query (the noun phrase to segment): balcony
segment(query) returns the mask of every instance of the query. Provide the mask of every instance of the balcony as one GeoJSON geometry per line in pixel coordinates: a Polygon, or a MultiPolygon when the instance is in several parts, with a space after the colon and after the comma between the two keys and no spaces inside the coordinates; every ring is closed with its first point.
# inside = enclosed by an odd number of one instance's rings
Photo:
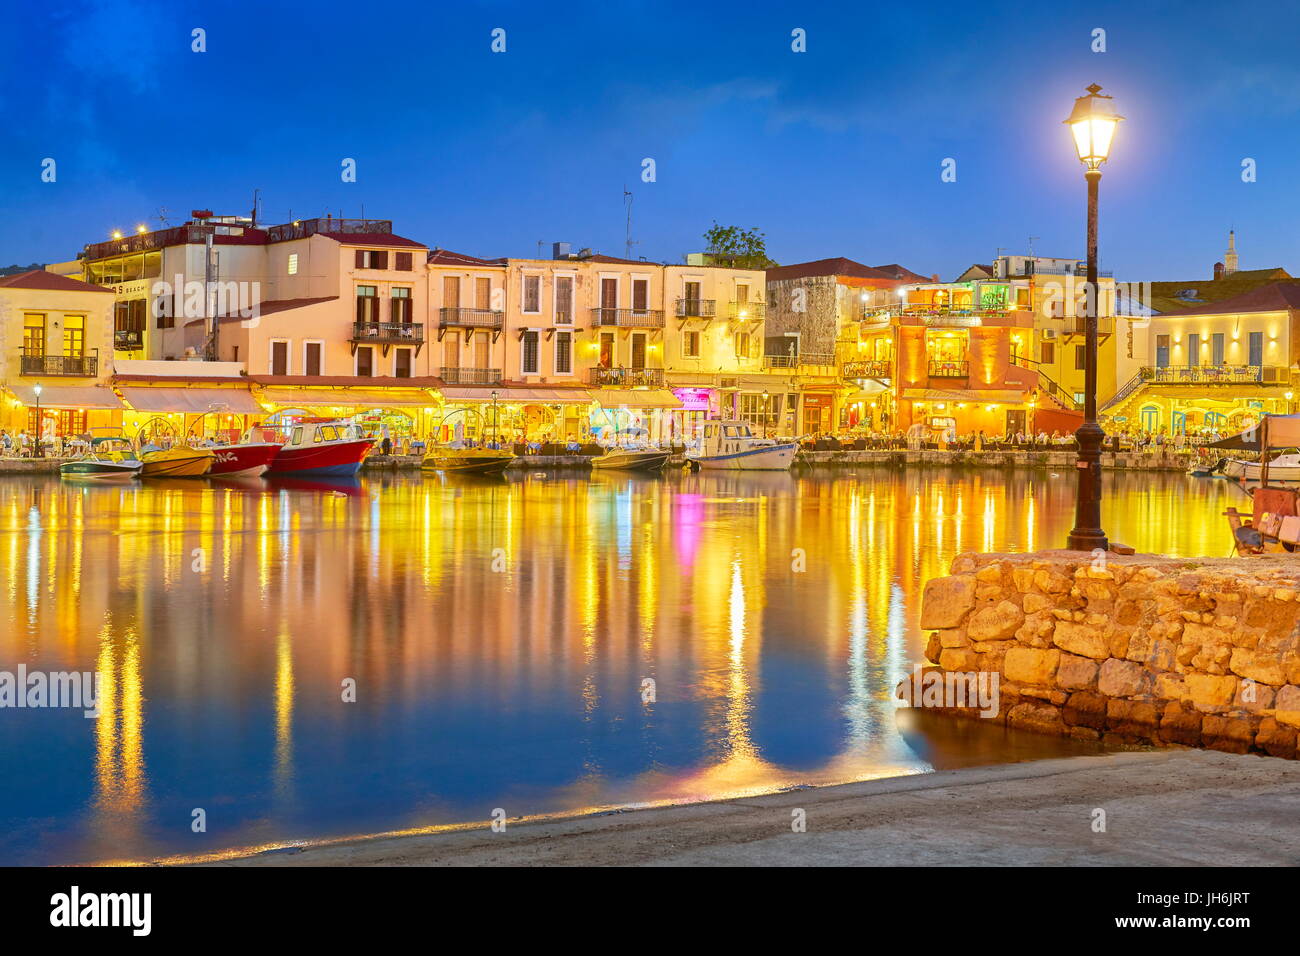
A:
{"type": "Polygon", "coordinates": [[[138,351],[143,349],[143,330],[115,330],[114,335],[114,351],[138,351]]]}
{"type": "Polygon", "coordinates": [[[764,367],[771,369],[793,369],[810,366],[831,366],[835,365],[833,353],[805,352],[794,355],[776,355],[770,354],[764,356],[764,367]]]}
{"type": "Polygon", "coordinates": [[[969,361],[929,360],[927,373],[930,378],[941,378],[964,379],[969,377],[969,361]]]}
{"type": "Polygon", "coordinates": [[[595,308],[591,312],[593,326],[611,326],[631,328],[664,328],[664,312],[659,310],[595,308]]]}
{"type": "Polygon", "coordinates": [[[888,379],[892,377],[891,361],[867,360],[846,362],[842,364],[841,369],[842,377],[846,379],[888,379]]]}
{"type": "Polygon", "coordinates": [[[714,318],[716,314],[716,300],[708,299],[696,299],[678,298],[676,305],[676,316],[680,318],[714,318]]]}
{"type": "Polygon", "coordinates": [[[1289,368],[1274,366],[1165,366],[1161,367],[1143,367],[1140,372],[1141,381],[1149,384],[1172,385],[1238,385],[1242,384],[1271,385],[1287,385],[1290,381],[1289,368]]]}
{"type": "Polygon", "coordinates": [[[20,375],[49,376],[95,377],[98,372],[98,358],[94,356],[26,355],[21,356],[20,375]]]}
{"type": "Polygon", "coordinates": [[[492,385],[499,384],[502,380],[502,369],[449,367],[443,366],[440,370],[439,377],[446,383],[450,385],[492,385]]]}
{"type": "Polygon", "coordinates": [[[424,342],[424,327],[422,323],[397,323],[355,322],[354,326],[353,341],[363,343],[378,343],[419,344],[424,342]]]}
{"type": "Polygon", "coordinates": [[[659,368],[611,368],[597,367],[590,369],[589,384],[594,386],[627,387],[643,386],[654,387],[663,387],[665,383],[664,370],[659,368]]]}
{"type": "Polygon", "coordinates": [[[439,324],[441,328],[479,328],[495,330],[503,329],[504,317],[504,312],[482,309],[460,308],[450,308],[444,307],[439,310],[440,316],[439,324]]]}
{"type": "Polygon", "coordinates": [[[732,319],[753,320],[762,320],[765,316],[765,303],[759,301],[747,302],[729,302],[729,314],[732,319]]]}

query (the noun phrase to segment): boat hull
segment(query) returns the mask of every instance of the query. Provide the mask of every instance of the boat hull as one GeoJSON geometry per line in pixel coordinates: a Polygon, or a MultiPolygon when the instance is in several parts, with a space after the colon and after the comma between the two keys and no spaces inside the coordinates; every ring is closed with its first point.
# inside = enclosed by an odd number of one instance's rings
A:
{"type": "Polygon", "coordinates": [[[267,472],[280,450],[280,445],[272,443],[248,443],[237,445],[219,447],[214,449],[214,460],[208,477],[257,477],[267,472]]]}
{"type": "Polygon", "coordinates": [[[702,470],[747,470],[780,471],[789,470],[793,464],[798,445],[794,443],[787,444],[766,445],[731,453],[696,457],[692,458],[702,470]]]}
{"type": "Polygon", "coordinates": [[[212,452],[205,449],[186,452],[171,451],[146,453],[141,457],[142,467],[140,474],[143,478],[160,477],[203,477],[208,473],[214,458],[212,452]]]}
{"type": "Polygon", "coordinates": [[[516,457],[512,454],[506,455],[451,455],[434,453],[426,456],[422,461],[422,469],[438,471],[444,473],[498,474],[504,471],[516,457]]]}
{"type": "Polygon", "coordinates": [[[624,451],[616,451],[594,458],[590,461],[593,469],[614,470],[658,471],[663,469],[671,456],[671,452],[663,451],[646,452],[624,451]]]}
{"type": "MultiPolygon", "coordinates": [[[[1230,459],[1224,463],[1223,472],[1227,477],[1243,479],[1249,481],[1260,481],[1262,476],[1262,465],[1258,462],[1252,462],[1235,459],[1230,459]]],[[[1286,482],[1300,482],[1300,465],[1270,463],[1268,470],[1269,481],[1286,482]]]]}
{"type": "Polygon", "coordinates": [[[62,464],[59,470],[61,476],[67,478],[105,480],[132,480],[139,476],[142,466],[139,461],[123,462],[80,460],[62,464]]]}
{"type": "Polygon", "coordinates": [[[267,475],[334,476],[350,477],[359,473],[363,460],[374,443],[368,439],[354,439],[352,440],[323,442],[317,445],[284,446],[276,455],[267,471],[267,475]]]}

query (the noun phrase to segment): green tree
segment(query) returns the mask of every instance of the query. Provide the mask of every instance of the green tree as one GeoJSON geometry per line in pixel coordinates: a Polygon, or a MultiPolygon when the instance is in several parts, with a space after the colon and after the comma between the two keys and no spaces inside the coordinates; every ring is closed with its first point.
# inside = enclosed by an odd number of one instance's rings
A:
{"type": "Polygon", "coordinates": [[[778,264],[767,256],[765,245],[765,234],[755,228],[746,230],[736,226],[721,226],[715,220],[712,227],[706,231],[703,237],[706,243],[705,252],[718,263],[738,268],[761,269],[775,268],[778,264]]]}

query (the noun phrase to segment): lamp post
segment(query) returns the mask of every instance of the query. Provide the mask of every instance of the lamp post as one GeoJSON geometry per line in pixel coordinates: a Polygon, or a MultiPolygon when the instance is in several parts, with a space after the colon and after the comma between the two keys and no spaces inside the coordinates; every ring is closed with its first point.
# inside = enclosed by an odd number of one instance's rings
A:
{"type": "Polygon", "coordinates": [[[34,441],[35,439],[35,446],[34,457],[39,458],[44,458],[42,442],[43,426],[40,402],[40,398],[42,391],[42,386],[38,381],[34,386],[34,391],[36,402],[36,419],[34,441]]]}
{"type": "Polygon", "coordinates": [[[1118,123],[1124,118],[1115,113],[1112,97],[1100,94],[1101,87],[1094,84],[1087,87],[1087,95],[1078,98],[1068,119],[1063,122],[1070,127],[1080,161],[1084,163],[1087,186],[1087,285],[1085,291],[1085,397],[1084,422],[1076,433],[1078,444],[1078,485],[1075,526],[1068,536],[1067,549],[1081,551],[1109,548],[1107,538],[1101,526],[1101,485],[1100,462],[1104,433],[1097,420],[1097,342],[1098,336],[1097,243],[1098,192],[1102,164],[1107,160],[1118,123]]]}
{"type": "Polygon", "coordinates": [[[493,442],[499,444],[499,431],[498,408],[497,404],[498,400],[498,391],[494,389],[491,393],[492,403],[492,424],[493,442]]]}

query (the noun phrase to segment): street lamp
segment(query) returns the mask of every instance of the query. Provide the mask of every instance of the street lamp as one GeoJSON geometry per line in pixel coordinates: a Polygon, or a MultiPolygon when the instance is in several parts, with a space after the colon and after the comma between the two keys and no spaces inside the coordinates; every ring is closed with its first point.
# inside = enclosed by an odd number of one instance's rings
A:
{"type": "Polygon", "coordinates": [[[499,433],[498,410],[497,404],[498,398],[498,391],[494,389],[491,393],[492,403],[492,422],[493,442],[499,443],[499,433]]]}
{"type": "Polygon", "coordinates": [[[1101,175],[1100,165],[1107,161],[1117,126],[1123,118],[1116,113],[1112,98],[1101,94],[1101,87],[1094,84],[1087,87],[1087,95],[1077,99],[1066,123],[1070,128],[1079,160],[1084,163],[1087,186],[1087,281],[1085,300],[1085,399],[1084,422],[1076,433],[1079,448],[1076,466],[1079,472],[1075,528],[1068,534],[1067,549],[1080,551],[1106,550],[1109,542],[1101,526],[1101,450],[1104,433],[1097,420],[1097,371],[1098,305],[1097,242],[1098,188],[1101,175]]]}
{"type": "Polygon", "coordinates": [[[36,401],[35,448],[35,453],[34,457],[43,458],[42,435],[43,431],[40,401],[40,397],[43,389],[41,384],[38,381],[34,386],[34,392],[36,401]]]}

